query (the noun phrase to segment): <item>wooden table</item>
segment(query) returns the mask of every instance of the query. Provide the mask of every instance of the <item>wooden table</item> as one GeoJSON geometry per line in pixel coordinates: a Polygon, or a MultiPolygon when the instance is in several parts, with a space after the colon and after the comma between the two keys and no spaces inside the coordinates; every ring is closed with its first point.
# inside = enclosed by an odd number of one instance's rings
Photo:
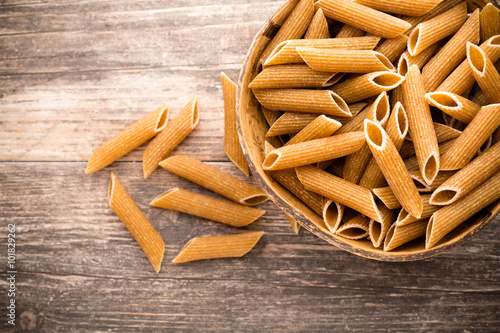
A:
{"type": "Polygon", "coordinates": [[[72,1],[5,1],[0,6],[0,206],[2,262],[1,329],[10,330],[5,314],[7,302],[7,223],[16,223],[16,328],[40,332],[99,331],[108,332],[163,331],[298,332],[352,331],[498,331],[500,327],[500,226],[497,220],[464,245],[431,259],[408,263],[385,263],[361,258],[335,248],[303,230],[297,237],[280,211],[270,201],[261,206],[268,213],[245,230],[262,230],[266,233],[256,247],[243,259],[225,259],[176,265],[170,262],[190,237],[241,232],[230,227],[180,213],[149,207],[149,201],[169,188],[181,187],[202,193],[206,191],[163,170],[157,170],[149,180],[143,180],[141,160],[144,146],[92,176],[83,174],[89,155],[102,141],[167,101],[173,117],[195,94],[199,97],[201,121],[198,127],[174,153],[195,156],[242,179],[246,178],[227,159],[223,150],[223,111],[220,75],[222,70],[236,81],[243,60],[254,34],[281,4],[282,0],[72,1]],[[165,240],[166,250],[161,272],[156,274],[140,248],[108,206],[107,189],[111,170],[115,172],[165,240]]]}

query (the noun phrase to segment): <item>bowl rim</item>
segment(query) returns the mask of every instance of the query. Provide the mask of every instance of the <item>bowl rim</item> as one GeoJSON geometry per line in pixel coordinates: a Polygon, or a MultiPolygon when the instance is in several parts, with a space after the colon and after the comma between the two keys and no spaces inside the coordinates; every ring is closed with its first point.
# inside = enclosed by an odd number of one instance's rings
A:
{"type": "Polygon", "coordinates": [[[284,212],[293,217],[306,229],[318,237],[340,249],[365,258],[381,261],[398,262],[413,261],[425,259],[439,254],[464,243],[476,234],[500,214],[500,200],[492,204],[493,208],[488,211],[486,207],[481,212],[485,213],[480,222],[462,235],[457,235],[456,238],[437,245],[429,249],[424,249],[413,252],[398,252],[398,250],[385,252],[379,249],[374,248],[369,250],[360,246],[356,246],[343,241],[341,237],[332,234],[328,234],[323,231],[300,211],[292,207],[291,204],[274,191],[258,170],[251,158],[247,141],[243,135],[241,114],[244,106],[240,105],[242,94],[251,90],[247,87],[243,87],[243,83],[246,71],[254,66],[256,62],[250,62],[259,38],[263,36],[272,38],[274,33],[280,28],[272,23],[273,16],[293,0],[287,0],[278,10],[260,29],[254,37],[250,45],[241,68],[238,80],[236,99],[236,122],[238,135],[243,153],[251,171],[260,187],[264,190],[275,204],[284,212]]]}

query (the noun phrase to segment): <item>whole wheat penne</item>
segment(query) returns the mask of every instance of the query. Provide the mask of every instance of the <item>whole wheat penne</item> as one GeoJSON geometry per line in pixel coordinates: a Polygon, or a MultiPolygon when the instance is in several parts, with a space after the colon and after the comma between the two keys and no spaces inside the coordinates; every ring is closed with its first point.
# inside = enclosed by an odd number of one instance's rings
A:
{"type": "Polygon", "coordinates": [[[428,192],[432,192],[435,190],[454,174],[455,174],[455,171],[440,171],[431,185],[428,185],[424,180],[419,170],[410,171],[410,175],[414,181],[418,191],[422,193],[428,192]]]}
{"type": "Polygon", "coordinates": [[[300,38],[304,35],[314,15],[314,0],[300,0],[276,34],[266,47],[263,52],[260,59],[260,63],[264,63],[277,45],[286,40],[300,38]]]}
{"type": "Polygon", "coordinates": [[[402,90],[402,86],[400,85],[396,87],[391,91],[391,96],[390,100],[391,104],[391,108],[394,108],[395,106],[398,102],[402,104],[404,103],[402,90]]]}
{"type": "Polygon", "coordinates": [[[362,131],[363,127],[363,123],[364,119],[370,119],[379,122],[385,123],[389,116],[390,111],[387,106],[388,104],[388,99],[386,91],[380,93],[376,100],[369,106],[364,109],[358,113],[341,127],[336,133],[337,135],[356,131],[362,131]]]}
{"type": "Polygon", "coordinates": [[[342,27],[337,34],[335,38],[343,38],[360,37],[365,35],[365,31],[347,24],[343,24],[342,27]]]}
{"type": "Polygon", "coordinates": [[[222,73],[221,74],[222,87],[224,103],[224,149],[226,154],[233,163],[247,176],[249,176],[249,168],[241,147],[237,131],[236,120],[236,102],[237,86],[226,74],[222,73]]]}
{"type": "MultiPolygon", "coordinates": [[[[406,112],[401,103],[398,102],[395,106],[387,123],[386,128],[387,134],[398,151],[400,149],[408,132],[409,127],[406,112]]],[[[374,157],[372,156],[365,169],[359,182],[359,185],[371,189],[383,186],[386,181],[384,176],[374,157]]]]}
{"type": "Polygon", "coordinates": [[[321,162],[317,164],[317,167],[323,170],[326,170],[332,174],[338,177],[343,177],[343,171],[345,160],[345,158],[340,158],[333,160],[329,161],[321,162]]]}
{"type": "Polygon", "coordinates": [[[300,112],[324,114],[348,117],[352,116],[348,106],[344,100],[337,94],[329,90],[290,89],[254,89],[253,92],[258,101],[268,109],[274,110],[300,112]]]}
{"type": "Polygon", "coordinates": [[[343,134],[330,137],[312,140],[278,148],[267,155],[262,165],[264,170],[277,170],[305,165],[333,159],[348,155],[360,149],[365,140],[362,132],[352,132],[343,134]]]}
{"type": "Polygon", "coordinates": [[[388,209],[397,209],[402,207],[400,203],[392,190],[389,186],[385,187],[375,188],[372,191],[382,202],[388,209]]]}
{"type": "Polygon", "coordinates": [[[411,27],[411,25],[405,21],[379,11],[357,3],[349,1],[335,0],[321,0],[315,3],[317,7],[323,9],[325,16],[361,29],[375,35],[387,38],[393,38],[403,33],[411,27]]]}
{"type": "Polygon", "coordinates": [[[368,231],[370,219],[362,215],[358,215],[348,221],[338,228],[335,234],[348,239],[355,240],[364,238],[368,236],[368,231]]]}
{"type": "Polygon", "coordinates": [[[266,121],[270,127],[278,120],[278,116],[277,113],[266,108],[261,105],[261,110],[266,120],[266,121]]]}
{"type": "Polygon", "coordinates": [[[481,106],[485,106],[489,104],[488,98],[486,96],[482,90],[478,90],[471,99],[471,101],[481,106]]]}
{"type": "Polygon", "coordinates": [[[296,6],[299,1],[300,0],[292,0],[283,4],[283,6],[279,8],[277,12],[272,16],[271,20],[270,20],[273,26],[281,27],[286,21],[286,20],[292,12],[296,6]]]}
{"type": "Polygon", "coordinates": [[[172,156],[159,163],[161,167],[175,174],[212,191],[240,204],[253,206],[268,200],[267,195],[260,189],[244,182],[220,170],[198,160],[192,157],[184,156],[172,156]]]}
{"type": "Polygon", "coordinates": [[[384,251],[390,251],[400,246],[425,235],[428,222],[428,218],[408,225],[399,226],[395,224],[391,226],[386,236],[384,243],[384,251]]]}
{"type": "MultiPolygon", "coordinates": [[[[436,137],[438,144],[444,143],[445,142],[456,138],[462,134],[461,131],[447,125],[441,124],[442,123],[433,122],[434,129],[436,134],[436,137]]],[[[401,154],[403,158],[410,156],[414,154],[408,154],[407,151],[403,151],[403,147],[405,150],[409,149],[405,142],[402,148],[401,154]]],[[[409,132],[407,139],[409,143],[413,141],[409,132]]]]}
{"type": "Polygon", "coordinates": [[[317,71],[328,72],[355,73],[368,73],[376,71],[384,71],[395,70],[395,68],[389,60],[381,53],[370,50],[358,50],[336,49],[324,49],[308,47],[297,47],[297,51],[308,66],[317,71]]]}
{"type": "Polygon", "coordinates": [[[408,45],[407,45],[409,53],[413,56],[417,55],[431,45],[458,31],[465,21],[467,14],[467,3],[464,1],[445,12],[437,16],[417,25],[410,34],[408,40],[408,45]]]}
{"type": "Polygon", "coordinates": [[[337,121],[342,124],[342,126],[346,125],[351,122],[355,116],[363,110],[367,104],[368,103],[356,103],[348,105],[351,112],[352,116],[351,118],[347,117],[331,116],[328,117],[334,119],[337,121]]]}
{"type": "Polygon", "coordinates": [[[479,149],[488,138],[500,125],[500,104],[490,104],[482,108],[474,118],[468,125],[460,136],[455,140],[453,144],[441,157],[441,170],[456,170],[465,167],[472,159],[479,149]]]}
{"type": "Polygon", "coordinates": [[[381,72],[376,72],[365,74],[355,78],[344,81],[333,86],[331,89],[341,97],[347,103],[353,103],[358,102],[366,98],[378,95],[384,91],[388,91],[395,88],[401,84],[405,79],[404,77],[394,72],[383,71],[381,72]]]}
{"type": "Polygon", "coordinates": [[[444,91],[436,91],[425,94],[425,96],[429,104],[440,109],[441,111],[462,122],[468,124],[475,116],[480,110],[481,106],[459,95],[444,91]]]}
{"type": "Polygon", "coordinates": [[[500,103],[500,76],[493,63],[486,55],[482,49],[471,43],[467,43],[467,58],[474,77],[478,84],[490,103],[500,103]]]}
{"type": "Polygon", "coordinates": [[[331,233],[335,233],[339,227],[341,222],[344,211],[344,205],[338,203],[330,199],[325,202],[323,209],[323,220],[328,229],[331,233]]]}
{"type": "Polygon", "coordinates": [[[487,150],[492,146],[493,134],[489,136],[485,142],[480,148],[478,151],[478,156],[482,154],[483,152],[487,150]]]}
{"type": "Polygon", "coordinates": [[[266,134],[266,137],[270,137],[280,135],[291,134],[300,132],[304,128],[315,119],[318,117],[318,114],[303,113],[293,112],[286,112],[276,120],[270,128],[266,134]]]}
{"type": "MultiPolygon", "coordinates": [[[[473,74],[468,62],[468,59],[465,59],[441,84],[436,90],[439,91],[446,91],[454,93],[458,95],[463,95],[467,90],[471,88],[475,81],[473,74]]],[[[500,57],[500,35],[496,35],[481,44],[480,48],[481,48],[489,59],[493,62],[497,61],[500,57]]],[[[475,102],[479,105],[481,103],[475,102]]]]}
{"type": "Polygon", "coordinates": [[[496,35],[500,35],[500,13],[498,9],[491,3],[487,3],[481,11],[480,16],[480,24],[481,40],[483,42],[496,35]]]}
{"type": "Polygon", "coordinates": [[[340,75],[336,73],[319,72],[304,64],[297,64],[295,65],[277,65],[264,68],[249,85],[250,88],[255,89],[284,88],[321,88],[330,86],[336,83],[340,79],[340,75]]]}
{"type": "Polygon", "coordinates": [[[433,214],[429,221],[426,232],[426,249],[433,247],[446,235],[462,223],[485,207],[499,199],[500,199],[500,171],[498,171],[493,177],[484,182],[464,197],[453,203],[440,209],[433,214]]]}
{"type": "Polygon", "coordinates": [[[465,23],[458,31],[438,52],[434,57],[429,60],[422,70],[422,75],[427,92],[436,90],[436,89],[445,79],[466,57],[465,47],[466,43],[471,43],[475,44],[479,43],[480,38],[479,29],[479,10],[477,10],[473,13],[472,13],[465,23]]]}
{"type": "Polygon", "coordinates": [[[290,224],[291,227],[295,234],[298,234],[301,226],[299,222],[292,216],[286,213],[284,213],[287,219],[290,224]]]}
{"type": "MultiPolygon", "coordinates": [[[[409,158],[404,160],[404,162],[408,170],[411,171],[417,170],[424,176],[421,172],[417,156],[413,156],[409,158]]],[[[446,142],[439,144],[438,149],[439,147],[439,153],[441,156],[445,154],[453,145],[455,143],[456,139],[452,140],[450,140],[446,142]]],[[[425,180],[425,177],[422,178],[425,180]]],[[[431,185],[433,184],[429,184],[427,185],[431,185]]]]}
{"type": "Polygon", "coordinates": [[[150,204],[151,206],[173,210],[226,224],[235,227],[242,227],[252,223],[266,212],[263,210],[246,206],[223,200],[214,198],[179,188],[175,188],[167,191],[154,199],[150,204]]]}
{"type": "Polygon", "coordinates": [[[156,169],[161,161],[165,159],[191,132],[196,127],[199,122],[199,116],[197,98],[195,97],[183,108],[147,146],[144,152],[143,163],[144,178],[148,178],[156,169]]]}
{"type": "Polygon", "coordinates": [[[157,273],[160,271],[161,264],[164,254],[165,245],[161,236],[152,225],[144,214],[135,203],[114,173],[112,172],[109,187],[109,203],[110,207],[123,223],[141,247],[157,273]]]}
{"type": "Polygon", "coordinates": [[[424,50],[417,55],[414,56],[410,55],[408,51],[405,51],[401,56],[398,61],[397,72],[401,75],[405,76],[409,69],[413,64],[417,65],[420,70],[434,54],[439,47],[441,43],[435,43],[424,50]]]}
{"type": "Polygon", "coordinates": [[[324,115],[320,115],[302,130],[298,133],[283,146],[291,145],[312,140],[331,136],[334,133],[342,126],[339,122],[333,119],[329,118],[324,115]]]}
{"type": "Polygon", "coordinates": [[[432,10],[425,14],[420,16],[402,16],[401,18],[411,24],[412,27],[405,32],[406,36],[410,34],[418,24],[429,20],[451,9],[464,1],[462,0],[449,0],[445,1],[441,1],[437,6],[435,6],[432,10]]]}
{"type": "Polygon", "coordinates": [[[375,48],[381,37],[371,36],[365,36],[363,37],[341,38],[313,39],[296,39],[284,41],[277,46],[264,64],[264,67],[275,65],[297,63],[302,63],[304,62],[296,50],[299,47],[309,47],[329,49],[339,49],[371,50],[375,48]]]}
{"type": "Polygon", "coordinates": [[[318,9],[314,15],[304,36],[304,39],[321,39],[330,38],[329,27],[323,12],[321,9],[318,9]]]}
{"type": "Polygon", "coordinates": [[[438,144],[430,111],[429,106],[426,101],[424,96],[425,92],[424,86],[420,72],[416,65],[412,65],[406,75],[406,79],[402,85],[404,100],[409,122],[410,130],[412,136],[419,167],[425,180],[428,184],[432,183],[439,170],[440,160],[438,144]]]}
{"type": "MultiPolygon", "coordinates": [[[[353,183],[358,184],[369,161],[372,155],[366,142],[359,150],[354,153],[347,156],[344,164],[343,175],[344,179],[353,183]]],[[[376,101],[372,105],[367,118],[381,124],[384,128],[389,118],[390,111],[390,107],[387,95],[385,92],[380,94],[376,101]],[[374,115],[385,115],[380,121],[374,115]]]]}
{"type": "Polygon", "coordinates": [[[410,224],[420,220],[428,218],[436,211],[442,207],[429,203],[430,197],[431,199],[431,194],[425,194],[421,196],[423,204],[422,214],[419,218],[415,217],[409,213],[403,207],[398,215],[395,223],[399,226],[410,224]]]}
{"type": "Polygon", "coordinates": [[[222,258],[241,257],[248,253],[255,245],[264,233],[260,231],[258,232],[249,232],[245,233],[219,236],[196,237],[189,240],[176,257],[171,261],[174,263],[182,263],[199,260],[222,258]]]}
{"type": "Polygon", "coordinates": [[[422,213],[422,200],[417,189],[406,168],[405,165],[396,148],[383,128],[378,124],[369,120],[365,120],[364,131],[367,143],[371,151],[394,194],[403,207],[415,217],[420,217],[422,213]]]}
{"type": "Polygon", "coordinates": [[[411,16],[420,16],[426,14],[439,4],[443,0],[396,0],[392,1],[384,0],[354,0],[358,3],[384,12],[406,15],[411,16]]]}
{"type": "Polygon", "coordinates": [[[398,211],[388,209],[384,204],[378,205],[382,218],[382,223],[374,220],[370,220],[368,231],[369,232],[369,236],[373,246],[376,248],[380,247],[390,227],[395,221],[396,216],[398,211]]]}
{"type": "Polygon", "coordinates": [[[89,160],[85,171],[86,175],[95,172],[107,166],[118,159],[141,145],[153,137],[163,129],[167,125],[168,112],[168,108],[166,104],[151,113],[131,125],[101,145],[94,151],[89,160]]]}
{"type": "Polygon", "coordinates": [[[449,178],[433,192],[430,202],[435,205],[448,205],[453,203],[466,195],[494,174],[500,169],[500,143],[497,143],[490,148],[459,171],[449,178]]]}
{"type": "Polygon", "coordinates": [[[386,56],[388,60],[392,63],[398,59],[405,50],[407,45],[407,41],[408,37],[403,34],[390,39],[386,39],[377,46],[374,51],[378,52],[386,56]]]}
{"type": "Polygon", "coordinates": [[[303,166],[296,168],[297,176],[306,189],[322,195],[337,202],[353,209],[368,217],[377,221],[381,221],[381,215],[377,206],[373,195],[371,191],[358,185],[353,184],[343,179],[332,175],[327,172],[312,166],[303,166]]]}

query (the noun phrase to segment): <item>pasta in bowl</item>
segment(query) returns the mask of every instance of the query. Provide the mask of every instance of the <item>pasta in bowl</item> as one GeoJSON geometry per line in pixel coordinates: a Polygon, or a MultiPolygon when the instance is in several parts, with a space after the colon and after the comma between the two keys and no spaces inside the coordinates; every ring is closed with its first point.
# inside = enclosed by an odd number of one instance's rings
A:
{"type": "Polygon", "coordinates": [[[406,261],[423,259],[445,251],[466,241],[496,217],[500,210],[500,80],[496,80],[497,70],[493,64],[500,58],[500,20],[497,8],[490,4],[468,4],[464,1],[399,1],[397,7],[388,1],[292,0],[286,2],[256,36],[248,53],[240,75],[237,108],[238,129],[245,156],[260,185],[283,211],[313,233],[334,245],[355,254],[377,260],[406,261]],[[426,35],[429,29],[441,34],[426,35]]]}

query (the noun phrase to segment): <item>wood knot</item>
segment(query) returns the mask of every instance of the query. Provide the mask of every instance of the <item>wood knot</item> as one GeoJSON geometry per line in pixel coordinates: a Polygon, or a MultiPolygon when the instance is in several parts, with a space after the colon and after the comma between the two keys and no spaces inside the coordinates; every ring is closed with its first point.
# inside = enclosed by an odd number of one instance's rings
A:
{"type": "Polygon", "coordinates": [[[36,315],[28,311],[26,311],[21,314],[19,322],[22,329],[25,330],[32,330],[36,328],[37,320],[37,319],[36,315]]]}

